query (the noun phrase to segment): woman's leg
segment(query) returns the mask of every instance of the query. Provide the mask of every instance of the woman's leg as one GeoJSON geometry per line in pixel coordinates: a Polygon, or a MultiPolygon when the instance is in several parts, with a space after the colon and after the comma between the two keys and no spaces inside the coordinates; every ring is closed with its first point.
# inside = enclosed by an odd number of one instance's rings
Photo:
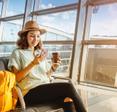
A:
{"type": "Polygon", "coordinates": [[[73,99],[76,109],[77,107],[78,112],[86,112],[84,106],[80,97],[71,83],[66,83],[62,82],[64,83],[60,82],[62,83],[56,83],[44,84],[37,87],[29,91],[29,92],[24,98],[27,105],[38,104],[43,103],[49,101],[47,102],[56,101],[58,99],[64,101],[65,96],[66,97],[71,97],[73,99]]]}

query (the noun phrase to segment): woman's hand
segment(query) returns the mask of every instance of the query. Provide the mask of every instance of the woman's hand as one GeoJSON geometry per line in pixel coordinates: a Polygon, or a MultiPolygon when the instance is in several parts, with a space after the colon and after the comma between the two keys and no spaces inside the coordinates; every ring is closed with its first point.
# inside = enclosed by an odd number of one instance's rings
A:
{"type": "Polygon", "coordinates": [[[50,77],[52,73],[56,71],[56,70],[59,66],[61,63],[60,57],[57,61],[57,63],[55,63],[52,61],[53,62],[51,68],[47,73],[48,76],[50,77]]]}
{"type": "Polygon", "coordinates": [[[37,64],[38,64],[42,61],[47,57],[47,51],[44,49],[43,48],[40,55],[36,55],[33,61],[32,60],[32,64],[36,65],[37,64]]]}

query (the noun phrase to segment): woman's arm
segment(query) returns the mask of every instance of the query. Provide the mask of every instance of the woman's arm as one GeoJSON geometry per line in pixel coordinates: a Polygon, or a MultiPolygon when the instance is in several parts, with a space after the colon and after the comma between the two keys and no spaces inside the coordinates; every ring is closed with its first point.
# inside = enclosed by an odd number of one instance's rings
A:
{"type": "Polygon", "coordinates": [[[12,72],[16,74],[16,79],[18,82],[22,80],[22,78],[26,76],[30,71],[33,67],[34,65],[32,61],[28,66],[21,70],[20,71],[16,69],[17,68],[13,66],[12,68],[12,72]]]}
{"type": "Polygon", "coordinates": [[[13,71],[16,75],[16,79],[18,82],[22,80],[22,78],[23,78],[30,72],[33,67],[41,62],[45,57],[44,55],[39,55],[41,56],[36,56],[32,62],[23,69],[21,70],[17,70],[16,67],[13,66],[12,69],[12,73],[13,71]]]}

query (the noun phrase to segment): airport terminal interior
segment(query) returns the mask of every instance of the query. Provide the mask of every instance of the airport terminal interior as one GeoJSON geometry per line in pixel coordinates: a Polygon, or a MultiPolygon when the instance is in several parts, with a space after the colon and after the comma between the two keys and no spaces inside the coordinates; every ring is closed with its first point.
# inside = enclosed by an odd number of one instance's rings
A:
{"type": "Polygon", "coordinates": [[[84,105],[86,106],[87,112],[117,112],[117,105],[116,107],[117,101],[117,28],[116,30],[117,24],[117,0],[0,0],[0,57],[9,56],[13,50],[16,46],[16,41],[19,37],[18,38],[17,32],[22,28],[26,21],[33,20],[37,21],[41,28],[45,28],[47,31],[41,38],[43,41],[43,43],[48,52],[48,56],[47,58],[49,63],[51,60],[52,52],[59,52],[61,59],[61,65],[53,75],[62,79],[70,78],[74,85],[76,89],[80,94],[83,100],[84,105]]]}

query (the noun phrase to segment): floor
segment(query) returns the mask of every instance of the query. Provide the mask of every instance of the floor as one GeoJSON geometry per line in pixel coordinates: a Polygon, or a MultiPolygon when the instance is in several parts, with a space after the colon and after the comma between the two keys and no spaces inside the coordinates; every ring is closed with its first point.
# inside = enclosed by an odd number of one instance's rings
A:
{"type": "Polygon", "coordinates": [[[91,100],[93,101],[89,100],[88,104],[89,102],[88,107],[88,112],[117,112],[117,97],[105,96],[101,95],[103,96],[99,96],[93,99],[91,100]]]}

